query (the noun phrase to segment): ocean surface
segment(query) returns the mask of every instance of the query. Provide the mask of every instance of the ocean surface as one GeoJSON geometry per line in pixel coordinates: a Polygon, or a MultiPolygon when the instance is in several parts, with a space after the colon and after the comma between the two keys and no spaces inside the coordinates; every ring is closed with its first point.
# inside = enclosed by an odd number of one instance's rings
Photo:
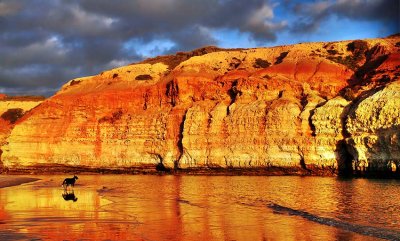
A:
{"type": "Polygon", "coordinates": [[[345,179],[326,177],[307,177],[285,176],[276,177],[252,176],[182,176],[110,175],[80,175],[74,188],[65,192],[61,186],[63,179],[70,176],[51,175],[38,177],[42,180],[17,186],[0,189],[0,240],[400,240],[400,180],[345,179]]]}

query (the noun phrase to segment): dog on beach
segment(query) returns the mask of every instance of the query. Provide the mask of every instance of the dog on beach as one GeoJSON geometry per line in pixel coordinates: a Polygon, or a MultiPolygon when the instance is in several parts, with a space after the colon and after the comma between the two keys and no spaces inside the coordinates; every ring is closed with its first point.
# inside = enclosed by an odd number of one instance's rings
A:
{"type": "Polygon", "coordinates": [[[76,181],[78,178],[75,174],[74,177],[70,178],[67,178],[63,181],[62,186],[65,190],[68,186],[70,186],[74,187],[74,185],[76,181]]]}

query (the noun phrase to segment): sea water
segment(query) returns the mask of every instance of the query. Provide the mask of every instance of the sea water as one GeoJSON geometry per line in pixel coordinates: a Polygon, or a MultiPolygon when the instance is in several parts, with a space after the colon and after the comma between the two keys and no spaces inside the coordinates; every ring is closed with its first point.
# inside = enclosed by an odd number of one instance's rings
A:
{"type": "Polygon", "coordinates": [[[38,177],[42,179],[36,182],[0,189],[0,240],[381,240],[400,240],[400,180],[345,179],[326,177],[266,176],[209,176],[103,175],[79,175],[75,187],[64,190],[61,186],[63,179],[70,176],[51,175],[38,177]]]}

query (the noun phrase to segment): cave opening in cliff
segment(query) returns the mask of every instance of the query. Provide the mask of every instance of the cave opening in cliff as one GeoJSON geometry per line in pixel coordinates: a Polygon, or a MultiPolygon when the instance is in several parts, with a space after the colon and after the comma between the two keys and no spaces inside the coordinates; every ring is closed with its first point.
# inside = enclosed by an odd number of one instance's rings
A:
{"type": "Polygon", "coordinates": [[[347,146],[345,140],[341,140],[336,144],[336,148],[335,152],[337,153],[338,171],[339,176],[351,176],[353,172],[353,167],[352,163],[354,159],[353,155],[348,151],[347,146]]]}
{"type": "Polygon", "coordinates": [[[304,157],[302,154],[300,157],[300,164],[301,168],[305,170],[306,171],[310,172],[311,170],[307,168],[304,157]]]}
{"type": "Polygon", "coordinates": [[[161,172],[166,172],[170,170],[166,167],[165,166],[163,162],[163,157],[159,154],[155,154],[155,155],[159,160],[159,161],[156,165],[156,171],[161,172]]]}

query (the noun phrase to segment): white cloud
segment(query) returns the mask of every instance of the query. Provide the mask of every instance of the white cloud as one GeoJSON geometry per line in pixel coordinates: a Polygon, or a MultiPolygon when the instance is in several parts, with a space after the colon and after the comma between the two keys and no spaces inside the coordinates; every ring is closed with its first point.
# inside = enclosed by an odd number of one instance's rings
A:
{"type": "Polygon", "coordinates": [[[271,6],[264,4],[262,8],[256,10],[252,16],[248,19],[248,24],[251,25],[258,25],[263,23],[267,20],[273,19],[274,16],[273,9],[271,6]]]}
{"type": "Polygon", "coordinates": [[[318,2],[312,5],[311,6],[311,10],[313,13],[317,13],[317,14],[321,13],[325,11],[332,5],[331,3],[327,1],[322,1],[324,2],[318,2]]]}
{"type": "Polygon", "coordinates": [[[132,60],[122,59],[115,59],[111,61],[106,65],[108,70],[108,68],[110,69],[123,66],[127,65],[133,62],[132,60]]]}
{"type": "Polygon", "coordinates": [[[26,60],[31,60],[38,59],[45,56],[51,60],[56,61],[64,60],[67,54],[68,50],[63,44],[58,37],[52,36],[43,41],[33,43],[25,47],[18,50],[20,54],[19,56],[13,56],[17,59],[22,58],[26,60]]]}
{"type": "Polygon", "coordinates": [[[95,14],[85,11],[83,11],[80,7],[76,6],[72,6],[72,12],[74,16],[76,21],[80,24],[85,23],[83,24],[90,25],[93,27],[99,26],[107,28],[111,27],[112,23],[114,23],[116,20],[110,17],[98,15],[99,14],[95,14]]]}

